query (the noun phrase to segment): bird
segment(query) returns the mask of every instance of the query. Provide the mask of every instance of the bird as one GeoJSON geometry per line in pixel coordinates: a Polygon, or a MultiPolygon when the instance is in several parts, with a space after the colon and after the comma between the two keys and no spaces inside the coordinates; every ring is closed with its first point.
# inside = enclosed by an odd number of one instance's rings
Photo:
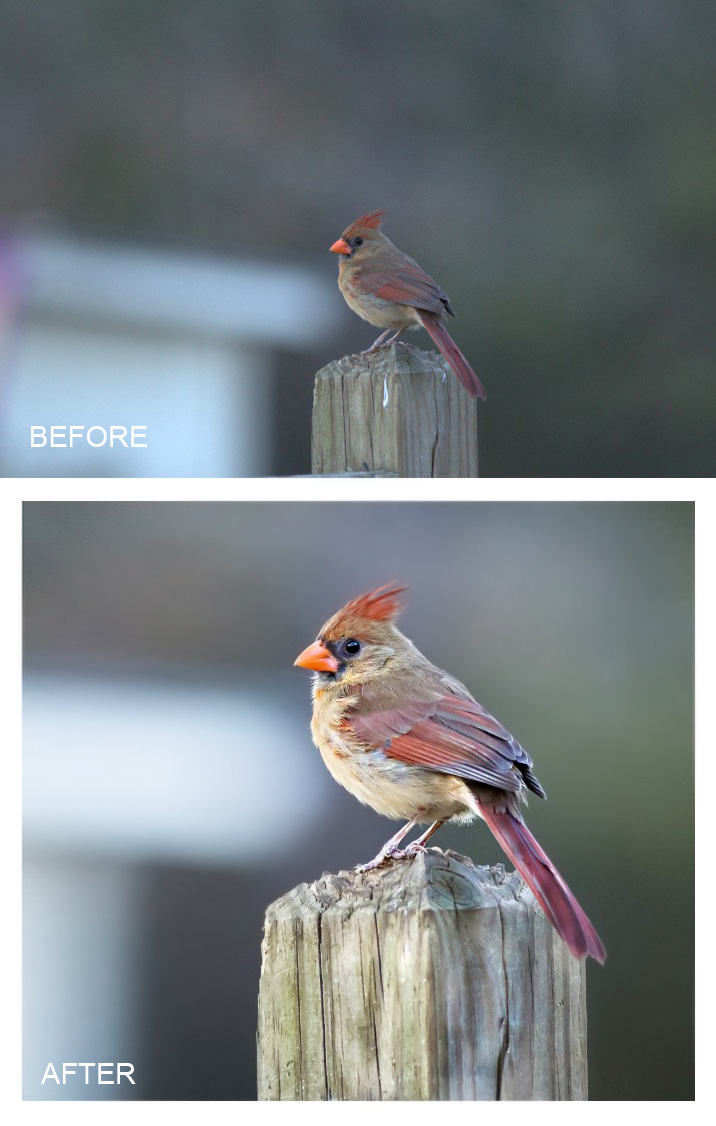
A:
{"type": "Polygon", "coordinates": [[[487,398],[485,390],[466,358],[448,333],[443,323],[445,314],[456,316],[448,295],[414,260],[395,246],[381,230],[384,212],[381,208],[357,218],[330,247],[330,251],[340,255],[338,284],[344,298],[351,309],[369,323],[384,330],[364,354],[393,343],[405,329],[424,328],[471,397],[487,398]],[[386,340],[392,330],[395,335],[386,340]]]}
{"type": "Polygon", "coordinates": [[[506,728],[480,705],[462,683],[430,662],[394,624],[402,608],[401,596],[408,588],[390,583],[353,599],[324,623],[316,640],[295,659],[295,665],[313,671],[311,731],[314,743],[333,778],[360,801],[388,818],[407,820],[373,859],[355,870],[365,872],[424,851],[426,842],[444,822],[466,823],[481,817],[531,890],[554,928],[577,958],[590,956],[603,964],[606,948],[573,893],[525,824],[520,807],[528,791],[543,799],[547,795],[533,771],[533,760],[506,728]],[[420,837],[401,850],[400,844],[415,825],[430,824],[420,837]]]}

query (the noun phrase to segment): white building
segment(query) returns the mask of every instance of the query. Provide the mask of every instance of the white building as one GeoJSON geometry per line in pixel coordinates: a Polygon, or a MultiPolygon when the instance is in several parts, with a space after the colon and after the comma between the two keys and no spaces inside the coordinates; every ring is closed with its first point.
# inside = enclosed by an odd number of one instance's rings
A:
{"type": "Polygon", "coordinates": [[[340,308],[329,269],[324,277],[303,267],[109,245],[63,237],[23,236],[5,249],[0,314],[0,471],[3,476],[221,477],[263,475],[271,471],[270,423],[272,350],[313,351],[334,328],[340,308]],[[66,446],[31,446],[31,427],[46,427],[84,427],[84,432],[69,446],[69,429],[55,434],[66,446]],[[100,444],[112,427],[146,427],[146,447],[127,448],[120,442],[100,444]],[[93,431],[90,445],[84,435],[93,426],[93,431]]]}
{"type": "Polygon", "coordinates": [[[320,817],[332,785],[317,756],[308,756],[305,717],[292,700],[305,694],[288,673],[280,694],[237,686],[48,674],[29,674],[24,685],[23,1054],[25,1099],[33,1100],[124,1099],[147,1091],[146,997],[141,986],[147,934],[146,871],[148,865],[182,865],[249,872],[271,861],[279,863],[320,817]],[[62,1063],[123,1061],[135,1066],[135,1089],[127,1082],[98,1084],[96,1068],[88,1074],[78,1067],[63,1082],[62,1063]],[[51,1063],[60,1079],[44,1078],[51,1063]],[[267,743],[266,716],[271,713],[271,738],[267,743]],[[261,797],[271,792],[269,808],[261,797]]]}

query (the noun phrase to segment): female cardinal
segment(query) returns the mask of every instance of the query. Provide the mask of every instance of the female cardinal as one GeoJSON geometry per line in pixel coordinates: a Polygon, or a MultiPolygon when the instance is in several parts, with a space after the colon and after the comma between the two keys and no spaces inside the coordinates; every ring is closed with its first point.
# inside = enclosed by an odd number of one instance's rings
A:
{"type": "Polygon", "coordinates": [[[388,344],[393,342],[405,329],[424,327],[471,397],[486,399],[486,393],[476,374],[443,325],[444,314],[455,315],[447,294],[413,259],[398,249],[380,230],[384,211],[378,210],[365,215],[354,221],[331,247],[330,251],[341,255],[339,266],[339,287],[349,307],[368,322],[385,330],[367,351],[380,347],[391,330],[395,331],[388,344]]]}
{"type": "Polygon", "coordinates": [[[508,731],[483,708],[460,682],[430,663],[395,626],[403,588],[388,585],[352,600],[325,623],[316,641],[300,654],[295,665],[314,670],[312,736],[332,776],[357,798],[385,816],[409,820],[362,871],[379,866],[388,859],[414,854],[445,821],[465,822],[481,816],[533,892],[557,932],[577,958],[590,955],[603,964],[607,952],[589,920],[565,882],[521,819],[520,804],[527,789],[544,798],[544,790],[532,771],[533,760],[508,731]],[[415,824],[433,822],[421,837],[402,851],[397,847],[415,824]]]}

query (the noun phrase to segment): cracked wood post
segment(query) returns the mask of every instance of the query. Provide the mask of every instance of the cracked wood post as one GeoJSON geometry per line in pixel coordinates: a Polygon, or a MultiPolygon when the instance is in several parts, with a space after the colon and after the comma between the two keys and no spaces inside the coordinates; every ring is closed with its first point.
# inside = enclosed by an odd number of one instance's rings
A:
{"type": "Polygon", "coordinates": [[[325,366],[316,374],[312,420],[312,474],[319,475],[365,474],[407,477],[477,477],[477,401],[469,397],[448,365],[437,352],[427,353],[401,342],[367,355],[351,355],[325,366]]]}
{"type": "Polygon", "coordinates": [[[267,908],[262,954],[258,1033],[259,1100],[585,1100],[587,1096],[585,969],[558,937],[518,874],[480,866],[452,851],[433,850],[365,874],[326,875],[311,885],[302,884],[267,908]]]}

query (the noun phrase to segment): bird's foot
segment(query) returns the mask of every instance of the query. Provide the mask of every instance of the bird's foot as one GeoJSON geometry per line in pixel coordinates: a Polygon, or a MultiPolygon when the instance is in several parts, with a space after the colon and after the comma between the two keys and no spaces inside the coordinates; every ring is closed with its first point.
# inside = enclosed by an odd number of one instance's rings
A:
{"type": "Polygon", "coordinates": [[[362,355],[370,354],[378,350],[390,347],[398,338],[404,329],[400,329],[392,335],[388,340],[386,338],[391,330],[387,329],[377,338],[371,346],[360,353],[362,355]]]}
{"type": "Polygon", "coordinates": [[[414,856],[420,853],[426,854],[430,851],[443,853],[443,850],[437,846],[432,846],[429,848],[419,840],[416,840],[407,845],[403,851],[406,856],[414,856]]]}
{"type": "Polygon", "coordinates": [[[364,864],[358,865],[352,870],[357,873],[363,873],[374,870],[382,866],[391,860],[401,860],[409,858],[415,855],[415,851],[411,850],[413,846],[408,846],[406,849],[394,848],[387,850],[383,850],[372,860],[364,864]]]}
{"type": "Polygon", "coordinates": [[[370,347],[362,351],[360,354],[363,355],[369,354],[385,346],[386,337],[389,335],[390,329],[388,329],[379,335],[370,347]]]}

